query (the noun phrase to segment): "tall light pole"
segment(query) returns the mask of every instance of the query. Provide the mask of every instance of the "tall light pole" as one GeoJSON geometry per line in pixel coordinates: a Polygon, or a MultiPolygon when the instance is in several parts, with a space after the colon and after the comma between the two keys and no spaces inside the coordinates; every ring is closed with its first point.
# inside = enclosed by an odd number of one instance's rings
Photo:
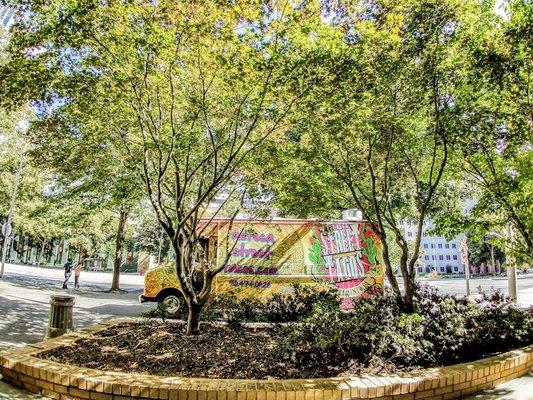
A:
{"type": "Polygon", "coordinates": [[[494,253],[494,246],[491,242],[490,247],[491,245],[491,259],[493,274],[496,274],[495,256],[494,253]]]}
{"type": "MultiPolygon", "coordinates": [[[[516,302],[517,298],[517,286],[516,267],[514,257],[509,251],[509,260],[507,268],[508,270],[508,280],[509,296],[512,301],[516,302]]],[[[512,224],[509,224],[507,228],[507,233],[512,247],[514,243],[514,234],[512,224]]]]}

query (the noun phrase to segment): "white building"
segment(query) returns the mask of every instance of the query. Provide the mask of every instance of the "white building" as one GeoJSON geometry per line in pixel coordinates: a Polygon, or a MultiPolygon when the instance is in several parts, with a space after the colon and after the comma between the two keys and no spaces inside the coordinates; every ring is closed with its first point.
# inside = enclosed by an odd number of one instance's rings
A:
{"type": "Polygon", "coordinates": [[[14,7],[10,6],[0,6],[0,25],[6,29],[9,27],[10,23],[13,23],[12,19],[14,11],[14,7]]]}
{"type": "MultiPolygon", "coordinates": [[[[420,249],[420,257],[416,267],[416,273],[423,274],[431,272],[454,274],[464,273],[464,267],[461,262],[460,251],[460,235],[450,240],[440,236],[435,236],[428,233],[435,225],[431,222],[425,224],[421,240],[420,249]]],[[[405,233],[405,237],[409,240],[415,240],[416,236],[416,225],[406,223],[402,225],[405,233]]]]}

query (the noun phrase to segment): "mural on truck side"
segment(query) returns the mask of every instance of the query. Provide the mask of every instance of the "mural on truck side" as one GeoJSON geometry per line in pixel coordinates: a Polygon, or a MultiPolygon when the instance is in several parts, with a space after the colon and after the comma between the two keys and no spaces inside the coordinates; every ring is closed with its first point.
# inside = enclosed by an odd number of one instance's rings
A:
{"type": "Polygon", "coordinates": [[[343,299],[351,299],[381,291],[383,281],[380,264],[377,258],[379,239],[364,223],[334,223],[325,225],[313,227],[309,242],[308,257],[311,263],[311,271],[307,271],[314,276],[321,278],[338,289],[343,299]]]}
{"type": "Polygon", "coordinates": [[[352,299],[382,291],[383,277],[378,257],[380,243],[378,238],[364,222],[316,222],[286,223],[273,221],[274,222],[240,224],[236,223],[231,226],[221,226],[218,234],[221,239],[219,250],[219,260],[229,259],[223,273],[217,280],[217,293],[237,288],[245,295],[251,294],[267,298],[273,292],[288,290],[295,283],[314,285],[332,285],[339,290],[346,306],[351,304],[352,299]]]}

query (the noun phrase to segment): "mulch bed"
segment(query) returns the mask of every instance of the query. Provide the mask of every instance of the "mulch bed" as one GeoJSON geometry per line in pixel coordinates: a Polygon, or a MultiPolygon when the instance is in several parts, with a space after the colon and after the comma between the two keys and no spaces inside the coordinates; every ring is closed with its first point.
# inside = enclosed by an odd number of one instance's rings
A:
{"type": "Polygon", "coordinates": [[[73,344],[42,353],[40,357],[61,363],[109,371],[134,372],[147,372],[151,374],[167,376],[246,379],[303,379],[357,374],[361,372],[361,365],[344,363],[340,364],[334,360],[319,360],[313,365],[298,365],[287,359],[276,349],[277,335],[276,330],[272,328],[256,329],[205,324],[201,326],[201,333],[197,336],[186,336],[184,324],[171,322],[148,322],[144,323],[126,323],[114,326],[86,338],[80,340],[73,344]]]}

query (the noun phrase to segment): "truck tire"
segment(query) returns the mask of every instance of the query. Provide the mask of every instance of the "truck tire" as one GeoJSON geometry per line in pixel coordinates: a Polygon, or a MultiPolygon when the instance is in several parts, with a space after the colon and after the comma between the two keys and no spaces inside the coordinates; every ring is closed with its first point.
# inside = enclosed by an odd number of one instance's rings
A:
{"type": "Polygon", "coordinates": [[[183,304],[183,300],[179,295],[172,293],[168,293],[158,302],[163,305],[166,318],[178,318],[183,304]]]}

